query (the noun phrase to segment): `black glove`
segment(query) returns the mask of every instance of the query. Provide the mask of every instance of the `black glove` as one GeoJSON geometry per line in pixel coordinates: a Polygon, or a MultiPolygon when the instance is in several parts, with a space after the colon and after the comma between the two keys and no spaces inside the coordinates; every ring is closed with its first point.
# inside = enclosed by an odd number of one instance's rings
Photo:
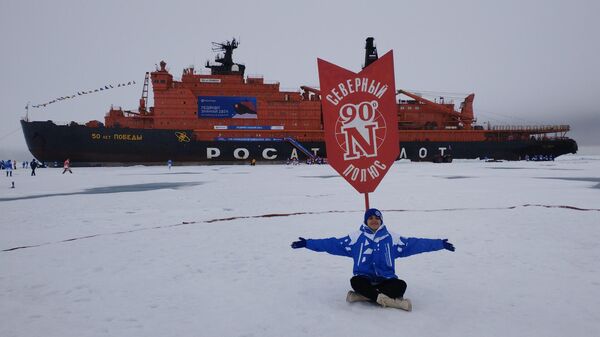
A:
{"type": "Polygon", "coordinates": [[[448,243],[448,239],[443,239],[443,245],[444,249],[454,252],[455,250],[455,248],[453,244],[449,242],[448,243]]]}
{"type": "Polygon", "coordinates": [[[304,248],[306,247],[306,239],[299,237],[299,241],[294,241],[291,245],[291,246],[293,249],[304,248]]]}

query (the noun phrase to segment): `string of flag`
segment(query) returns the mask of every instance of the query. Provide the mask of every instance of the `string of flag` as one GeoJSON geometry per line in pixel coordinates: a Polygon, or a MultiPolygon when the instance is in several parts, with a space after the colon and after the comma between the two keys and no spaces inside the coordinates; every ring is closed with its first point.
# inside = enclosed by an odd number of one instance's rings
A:
{"type": "Polygon", "coordinates": [[[63,96],[61,96],[47,102],[33,105],[30,106],[33,108],[41,108],[58,102],[75,98],[80,96],[85,95],[101,92],[107,90],[133,85],[137,83],[134,81],[130,81],[126,83],[120,83],[115,85],[109,84],[99,88],[85,91],[79,91],[75,94],[63,96]]]}

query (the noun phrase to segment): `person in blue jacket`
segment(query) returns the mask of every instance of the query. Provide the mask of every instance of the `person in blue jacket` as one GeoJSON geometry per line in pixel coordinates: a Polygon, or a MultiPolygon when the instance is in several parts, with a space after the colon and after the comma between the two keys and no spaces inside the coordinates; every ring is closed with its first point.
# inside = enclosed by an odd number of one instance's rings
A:
{"type": "Polygon", "coordinates": [[[346,298],[347,302],[366,301],[373,301],[384,307],[391,307],[411,311],[412,305],[409,299],[403,297],[407,287],[406,282],[398,278],[395,272],[395,259],[421,253],[440,250],[444,249],[454,251],[454,246],[446,239],[405,238],[387,230],[383,222],[382,214],[379,210],[372,208],[366,211],[364,215],[364,221],[359,230],[342,238],[308,239],[301,238],[290,245],[293,249],[306,248],[318,252],[326,252],[330,254],[354,258],[353,275],[350,281],[353,291],[349,291],[346,298]]]}
{"type": "Polygon", "coordinates": [[[11,160],[9,160],[5,162],[4,167],[6,171],[6,177],[12,177],[13,166],[13,162],[12,164],[11,160]]]}

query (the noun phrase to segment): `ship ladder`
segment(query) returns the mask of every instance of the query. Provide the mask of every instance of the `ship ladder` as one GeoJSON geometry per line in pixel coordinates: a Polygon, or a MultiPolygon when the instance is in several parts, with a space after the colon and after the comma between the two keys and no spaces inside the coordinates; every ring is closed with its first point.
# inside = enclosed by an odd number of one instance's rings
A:
{"type": "Polygon", "coordinates": [[[316,156],[307,149],[299,142],[293,138],[291,137],[285,137],[284,140],[290,143],[296,148],[302,152],[308,157],[313,160],[317,159],[316,158],[316,156]]]}

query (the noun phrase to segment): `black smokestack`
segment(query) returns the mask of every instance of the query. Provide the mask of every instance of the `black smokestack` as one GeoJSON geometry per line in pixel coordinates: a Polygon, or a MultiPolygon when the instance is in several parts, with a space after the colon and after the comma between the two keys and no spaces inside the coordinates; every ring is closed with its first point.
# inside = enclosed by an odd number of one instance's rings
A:
{"type": "Polygon", "coordinates": [[[365,59],[363,69],[370,65],[371,63],[375,62],[378,58],[377,50],[374,44],[374,38],[369,36],[366,40],[365,51],[365,59]]]}

